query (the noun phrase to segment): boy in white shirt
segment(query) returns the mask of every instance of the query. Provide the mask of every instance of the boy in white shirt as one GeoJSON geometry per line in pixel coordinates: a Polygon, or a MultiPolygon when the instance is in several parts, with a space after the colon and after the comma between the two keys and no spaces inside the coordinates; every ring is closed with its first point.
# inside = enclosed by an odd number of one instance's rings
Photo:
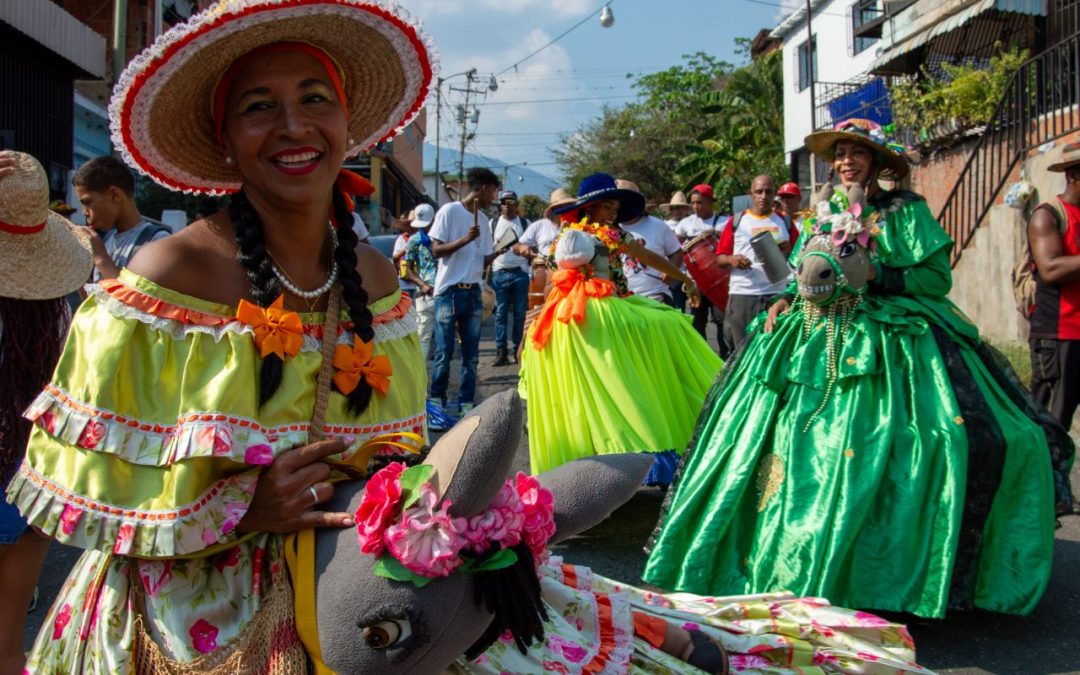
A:
{"type": "MultiPolygon", "coordinates": [[[[496,366],[505,366],[510,364],[510,355],[516,355],[523,336],[525,314],[527,309],[530,275],[529,259],[510,249],[496,256],[492,264],[491,282],[496,295],[495,320],[496,366]]],[[[505,191],[499,194],[500,215],[494,229],[494,242],[500,242],[512,231],[516,242],[521,240],[529,223],[518,213],[518,197],[513,191],[505,191]]]]}

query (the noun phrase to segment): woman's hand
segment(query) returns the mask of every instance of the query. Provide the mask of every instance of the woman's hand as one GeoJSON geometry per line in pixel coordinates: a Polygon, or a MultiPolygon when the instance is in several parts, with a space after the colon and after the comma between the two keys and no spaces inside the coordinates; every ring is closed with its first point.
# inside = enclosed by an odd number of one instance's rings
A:
{"type": "Polygon", "coordinates": [[[14,153],[9,151],[2,151],[0,154],[0,178],[2,178],[12,174],[15,172],[16,160],[14,153]]]}
{"type": "Polygon", "coordinates": [[[694,283],[684,283],[683,289],[689,300],[690,307],[695,309],[700,306],[702,298],[699,288],[694,283]]]}
{"type": "Polygon", "coordinates": [[[777,317],[781,314],[785,312],[790,308],[791,304],[786,298],[781,298],[769,307],[765,323],[763,328],[765,333],[770,333],[773,331],[777,317]]]}
{"type": "Polygon", "coordinates": [[[236,528],[242,533],[255,531],[287,534],[306,529],[322,527],[349,527],[355,524],[350,514],[316,510],[317,505],[330,499],[334,493],[333,485],[326,481],[330,474],[330,466],[321,460],[345,450],[345,444],[339,439],[330,439],[296,448],[278,457],[269,468],[260,475],[249,509],[236,528]]]}

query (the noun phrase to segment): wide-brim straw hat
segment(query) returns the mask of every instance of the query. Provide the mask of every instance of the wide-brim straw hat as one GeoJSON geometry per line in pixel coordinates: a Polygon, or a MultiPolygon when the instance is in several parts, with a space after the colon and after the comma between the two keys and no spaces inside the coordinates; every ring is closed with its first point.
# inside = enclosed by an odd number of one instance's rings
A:
{"type": "Polygon", "coordinates": [[[688,201],[684,191],[678,191],[673,194],[669,203],[660,204],[660,207],[667,209],[671,207],[690,207],[691,205],[688,201]]]}
{"type": "Polygon", "coordinates": [[[909,172],[909,163],[900,146],[888,141],[880,125],[870,120],[860,119],[850,119],[838,123],[832,130],[818,131],[807,136],[804,141],[808,150],[827,162],[832,162],[835,157],[835,147],[838,141],[847,140],[858,142],[874,149],[881,171],[881,178],[894,181],[904,178],[909,172]]]}
{"type": "Polygon", "coordinates": [[[608,174],[598,173],[586,177],[581,181],[577,198],[571,203],[552,209],[555,214],[567,213],[597,202],[607,200],[618,200],[620,203],[617,222],[631,222],[645,211],[645,197],[638,191],[630,189],[619,188],[614,178],[608,174]]]}
{"type": "Polygon", "coordinates": [[[1061,161],[1050,165],[1047,170],[1053,172],[1065,172],[1068,168],[1080,164],[1080,142],[1076,142],[1065,145],[1062,150],[1061,161]]]}
{"type": "Polygon", "coordinates": [[[0,296],[26,300],[42,300],[62,297],[74,291],[87,282],[93,270],[91,236],[88,228],[77,226],[58,214],[48,210],[49,186],[45,171],[37,160],[23,152],[6,153],[16,158],[15,172],[0,179],[0,296]]]}
{"type": "Polygon", "coordinates": [[[553,210],[568,204],[572,204],[576,202],[576,198],[563,188],[558,188],[550,194],[549,203],[544,212],[544,217],[549,219],[552,214],[553,210]]]}
{"type": "Polygon", "coordinates": [[[347,159],[397,134],[414,118],[423,105],[439,65],[433,42],[416,20],[400,7],[367,0],[224,0],[166,32],[128,65],[115,86],[109,109],[113,142],[127,163],[167,188],[189,193],[224,194],[239,190],[242,178],[237,168],[227,163],[215,133],[211,99],[216,85],[234,61],[256,48],[279,42],[307,42],[330,56],[341,69],[349,119],[347,159]]]}

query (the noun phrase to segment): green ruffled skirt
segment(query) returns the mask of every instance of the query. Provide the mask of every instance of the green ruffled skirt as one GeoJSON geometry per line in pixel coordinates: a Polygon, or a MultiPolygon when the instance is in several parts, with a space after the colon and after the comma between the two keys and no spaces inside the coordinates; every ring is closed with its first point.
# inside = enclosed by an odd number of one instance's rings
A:
{"type": "Polygon", "coordinates": [[[599,454],[634,452],[656,452],[685,449],[709,387],[723,363],[692,327],[690,316],[650,299],[637,296],[622,297],[588,298],[583,322],[555,323],[548,343],[538,351],[529,338],[522,352],[520,391],[527,404],[529,442],[532,473],[539,473],[578,458],[599,454]]]}
{"type": "Polygon", "coordinates": [[[1039,411],[994,358],[963,314],[947,301],[891,296],[867,298],[854,312],[835,360],[835,378],[829,378],[826,319],[807,329],[798,307],[778,320],[773,334],[764,334],[759,317],[744,348],[711,392],[653,539],[644,579],[661,587],[703,594],[736,594],[789,590],[798,595],[822,596],[841,606],[910,612],[940,618],[951,605],[1025,614],[1036,605],[1049,579],[1054,537],[1055,503],[1071,504],[1067,479],[1073,449],[1066,433],[1039,411]]]}

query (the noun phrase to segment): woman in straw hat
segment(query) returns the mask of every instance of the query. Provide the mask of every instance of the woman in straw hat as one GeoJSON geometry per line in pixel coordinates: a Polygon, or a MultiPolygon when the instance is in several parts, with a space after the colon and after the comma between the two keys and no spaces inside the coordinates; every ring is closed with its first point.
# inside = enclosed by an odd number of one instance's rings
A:
{"type": "Polygon", "coordinates": [[[583,179],[578,198],[553,210],[563,218],[562,234],[550,245],[549,258],[554,269],[543,310],[531,325],[521,355],[521,392],[528,402],[531,468],[535,474],[584,456],[639,451],[660,453],[647,482],[663,485],[670,484],[679,452],[686,446],[705,395],[722,362],[693,329],[687,316],[652,299],[629,294],[622,268],[624,254],[678,279],[688,280],[665,258],[648,250],[614,223],[632,221],[643,213],[646,200],[637,190],[620,188],[608,174],[596,174],[583,179]],[[591,235],[579,240],[599,251],[562,251],[572,232],[591,235]]]}
{"type": "Polygon", "coordinates": [[[120,75],[110,107],[113,141],[129,164],[168,188],[198,194],[232,194],[228,208],[144,249],[120,277],[97,286],[74,320],[57,373],[26,412],[34,424],[26,457],[6,494],[34,526],[61,542],[86,549],[59,595],[28,658],[28,672],[304,672],[306,656],[292,626],[292,594],[284,574],[284,535],[314,527],[351,527],[351,514],[324,511],[321,506],[333,495],[326,458],[347,461],[375,446],[423,440],[425,374],[410,300],[400,290],[394,268],[374,249],[356,243],[349,195],[370,193],[370,184],[341,170],[344,160],[389,137],[413,119],[424,102],[436,66],[429,37],[401,11],[361,0],[226,0],[163,35],[120,75]]]}
{"type": "MultiPolygon", "coordinates": [[[[94,270],[89,233],[48,209],[49,186],[45,171],[35,159],[23,153],[0,152],[0,275],[0,399],[0,484],[7,485],[22,459],[31,426],[21,415],[47,382],[58,360],[69,321],[68,305],[63,297],[79,288],[94,270]]],[[[32,531],[16,508],[0,501],[0,575],[4,580],[0,601],[0,673],[22,672],[24,661],[24,625],[49,540],[32,531]]]]}
{"type": "Polygon", "coordinates": [[[644,578],[663,587],[701,593],[757,593],[783,589],[826,598],[843,605],[942,617],[949,608],[977,608],[1027,615],[1040,599],[1049,578],[1055,516],[1072,508],[1067,473],[1074,448],[1065,431],[1031,403],[1001,358],[980,341],[976,329],[946,297],[951,285],[949,255],[953,244],[918,194],[879,187],[878,178],[902,179],[908,170],[906,159],[872,122],[853,120],[805,139],[808,149],[831,164],[841,186],[828,200],[815,199],[817,218],[809,220],[791,260],[801,267],[800,247],[837,240],[837,233],[818,227],[835,213],[850,214],[845,195],[865,194],[867,204],[858,215],[876,244],[870,251],[868,285],[846,290],[839,316],[811,302],[817,287],[793,288],[757,320],[741,350],[713,390],[656,533],[644,578]]]}

